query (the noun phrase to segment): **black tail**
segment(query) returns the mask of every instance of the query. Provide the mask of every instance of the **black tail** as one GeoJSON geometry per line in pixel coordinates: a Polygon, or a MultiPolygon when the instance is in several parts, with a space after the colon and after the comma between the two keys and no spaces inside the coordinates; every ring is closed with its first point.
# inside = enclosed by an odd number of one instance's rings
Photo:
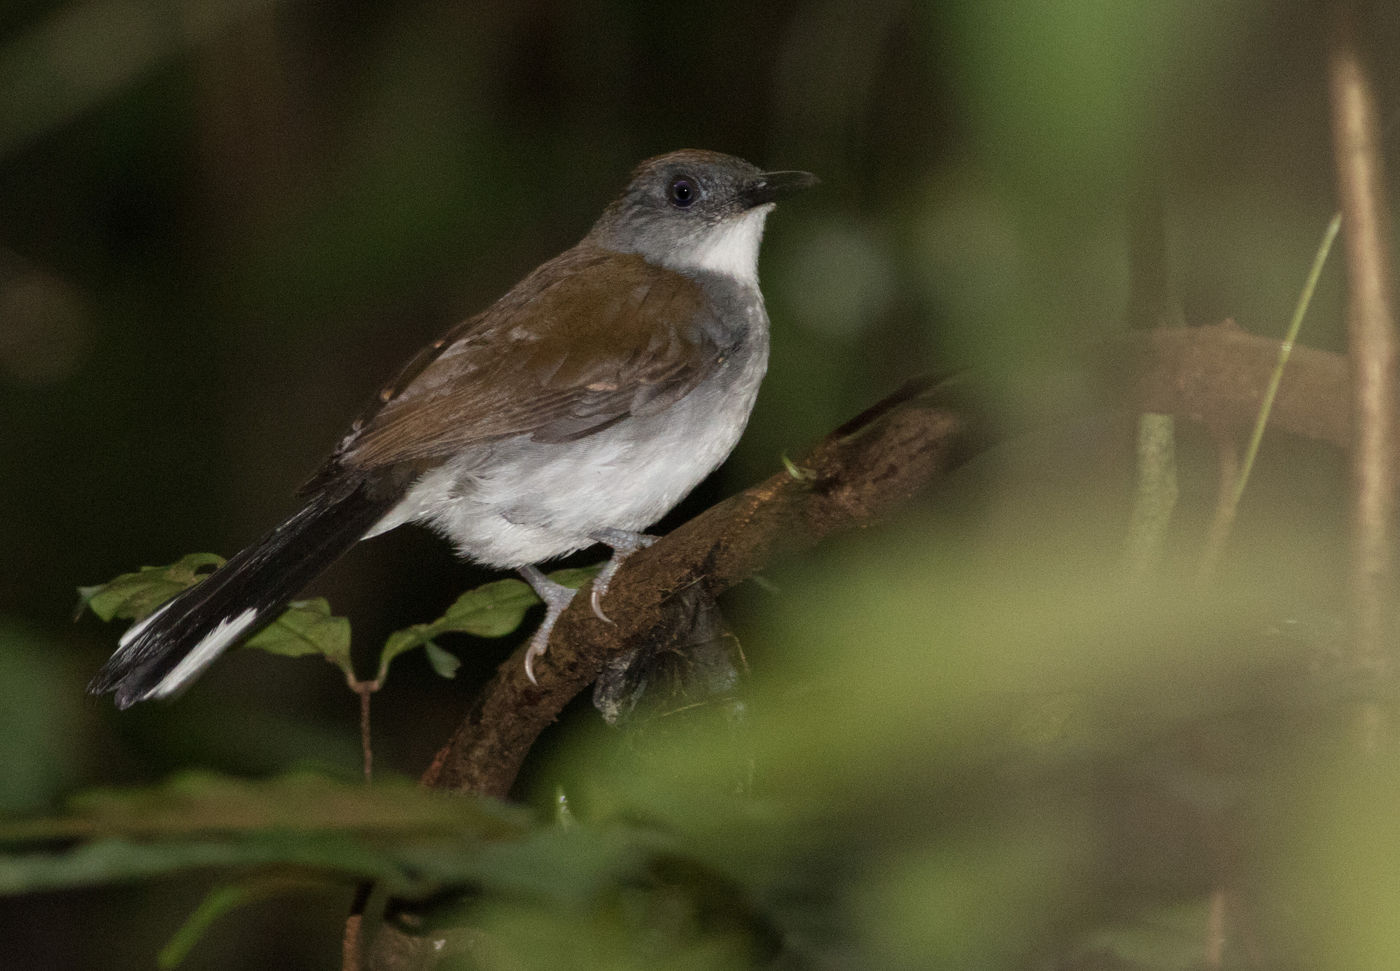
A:
{"type": "Polygon", "coordinates": [[[89,684],[88,690],[95,695],[114,691],[116,707],[124,709],[139,701],[172,696],[187,687],[226,649],[273,621],[289,600],[362,537],[397,502],[398,496],[371,497],[362,484],[350,490],[328,490],[315,494],[302,509],[212,573],[206,580],[183,592],[125,633],[118,649],[89,684]]]}

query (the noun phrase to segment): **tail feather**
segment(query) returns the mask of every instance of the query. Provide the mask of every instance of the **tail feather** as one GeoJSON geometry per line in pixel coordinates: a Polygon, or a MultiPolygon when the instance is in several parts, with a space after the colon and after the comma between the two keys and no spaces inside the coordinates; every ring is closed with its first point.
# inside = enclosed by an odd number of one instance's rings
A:
{"type": "Polygon", "coordinates": [[[139,701],[174,696],[195,680],[224,650],[270,623],[297,593],[368,532],[397,501],[397,496],[372,496],[362,484],[349,491],[323,491],[312,496],[305,506],[255,543],[233,557],[202,582],[180,594],[124,634],[118,649],[87,686],[93,694],[114,693],[117,707],[124,709],[139,701]]]}

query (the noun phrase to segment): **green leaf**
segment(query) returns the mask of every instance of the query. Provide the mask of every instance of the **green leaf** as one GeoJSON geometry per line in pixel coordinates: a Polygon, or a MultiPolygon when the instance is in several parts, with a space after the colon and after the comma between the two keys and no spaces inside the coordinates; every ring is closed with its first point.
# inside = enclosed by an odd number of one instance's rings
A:
{"type": "Polygon", "coordinates": [[[283,656],[298,657],[313,654],[321,655],[341,669],[349,680],[354,680],[354,671],[350,653],[351,629],[348,619],[332,615],[328,601],[322,597],[309,600],[292,602],[276,620],[247,641],[246,646],[283,656]]]}
{"type": "Polygon", "coordinates": [[[526,611],[540,601],[528,584],[516,579],[506,579],[493,582],[463,593],[432,626],[440,632],[462,632],[481,637],[497,637],[506,635],[518,628],[526,611]]]}
{"type": "Polygon", "coordinates": [[[164,971],[179,966],[213,923],[224,915],[242,906],[273,897],[302,892],[318,884],[305,879],[293,879],[283,876],[250,878],[218,886],[211,891],[157,955],[157,966],[164,971]]]}
{"type": "Polygon", "coordinates": [[[548,578],[566,587],[574,589],[580,588],[597,574],[604,564],[601,563],[586,567],[561,569],[548,574],[548,578]]]}
{"type": "Polygon", "coordinates": [[[106,584],[78,588],[80,599],[78,611],[87,608],[104,621],[119,619],[142,620],[175,595],[201,581],[211,570],[225,563],[223,558],[211,553],[196,553],[187,555],[167,566],[143,567],[138,572],[122,574],[106,584]]]}
{"type": "Polygon", "coordinates": [[[449,679],[454,678],[461,662],[456,656],[442,648],[432,641],[428,641],[424,645],[426,656],[435,673],[444,678],[449,679]]]}
{"type": "MultiPolygon", "coordinates": [[[[397,656],[416,647],[427,645],[440,635],[448,633],[465,633],[480,637],[502,637],[518,629],[527,611],[541,601],[527,583],[517,579],[502,579],[462,593],[440,618],[394,632],[387,640],[382,651],[376,679],[382,686],[390,665],[397,656]]],[[[548,576],[555,581],[576,590],[597,573],[598,566],[558,570],[548,576]]]]}

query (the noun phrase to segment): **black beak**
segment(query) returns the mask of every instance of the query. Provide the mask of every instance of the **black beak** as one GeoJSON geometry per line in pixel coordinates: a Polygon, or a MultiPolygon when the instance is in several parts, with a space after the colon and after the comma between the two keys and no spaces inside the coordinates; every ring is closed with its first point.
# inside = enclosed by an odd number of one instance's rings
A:
{"type": "Polygon", "coordinates": [[[751,208],[778,200],[815,185],[820,181],[814,174],[800,171],[780,171],[763,173],[741,190],[740,197],[746,207],[751,208]]]}

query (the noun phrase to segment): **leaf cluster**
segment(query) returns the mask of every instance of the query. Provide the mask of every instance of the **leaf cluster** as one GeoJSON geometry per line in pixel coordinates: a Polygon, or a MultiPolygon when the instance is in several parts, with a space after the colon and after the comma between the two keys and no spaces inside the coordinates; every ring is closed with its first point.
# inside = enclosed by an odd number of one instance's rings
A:
{"type": "MultiPolygon", "coordinates": [[[[321,656],[341,670],[352,689],[378,690],[386,681],[391,663],[403,653],[422,648],[434,672],[445,678],[453,678],[461,662],[437,642],[441,636],[454,632],[495,639],[517,631],[529,609],[541,602],[529,584],[514,578],[491,582],[461,594],[440,618],[396,631],[387,638],[378,655],[374,676],[368,683],[357,679],[351,652],[351,625],[347,618],[334,615],[326,598],[315,598],[291,602],[277,618],[245,642],[244,646],[286,657],[321,656]]],[[[177,594],[197,584],[226,561],[213,553],[192,553],[166,566],[146,566],[102,584],[79,588],[78,614],[87,609],[104,621],[123,620],[139,622],[177,594]]],[[[578,589],[597,572],[597,567],[562,569],[549,574],[554,581],[578,589]]]]}

